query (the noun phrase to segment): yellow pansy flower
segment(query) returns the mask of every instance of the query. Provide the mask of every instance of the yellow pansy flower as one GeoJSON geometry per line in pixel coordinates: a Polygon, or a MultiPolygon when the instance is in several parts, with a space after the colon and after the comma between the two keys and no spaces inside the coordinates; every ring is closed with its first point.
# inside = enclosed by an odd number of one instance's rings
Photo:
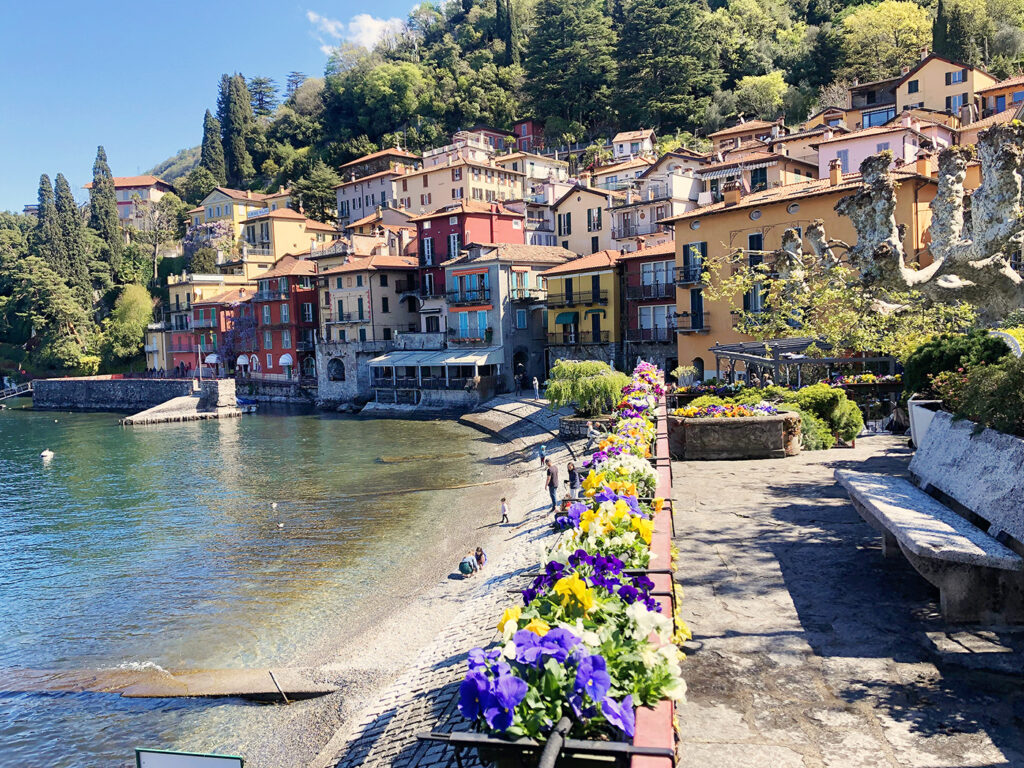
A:
{"type": "Polygon", "coordinates": [[[578,574],[574,573],[570,576],[564,577],[556,582],[553,587],[553,591],[563,597],[562,604],[564,608],[571,600],[575,602],[583,609],[584,613],[588,612],[593,608],[594,602],[593,594],[578,574]]]}
{"type": "Polygon", "coordinates": [[[586,496],[593,496],[600,488],[604,480],[604,473],[597,473],[593,469],[583,481],[582,486],[586,496]]]}
{"type": "Polygon", "coordinates": [[[659,497],[655,497],[652,502],[653,510],[654,508],[655,513],[659,513],[663,509],[665,501],[664,498],[659,497]]]}
{"type": "Polygon", "coordinates": [[[507,622],[517,623],[522,611],[522,606],[514,606],[509,608],[505,609],[500,621],[498,622],[497,629],[499,633],[503,633],[507,622]]]}
{"type": "Polygon", "coordinates": [[[533,618],[524,628],[525,630],[530,631],[542,637],[550,630],[550,626],[544,621],[538,618],[533,618]]]}
{"type": "Polygon", "coordinates": [[[654,524],[653,520],[645,519],[638,516],[632,518],[632,526],[646,543],[650,544],[652,539],[654,524]]]}

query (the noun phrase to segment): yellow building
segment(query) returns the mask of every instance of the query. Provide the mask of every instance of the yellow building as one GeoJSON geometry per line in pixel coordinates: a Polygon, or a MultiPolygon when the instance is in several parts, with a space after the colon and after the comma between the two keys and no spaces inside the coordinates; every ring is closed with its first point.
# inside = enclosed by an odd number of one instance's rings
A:
{"type": "MultiPolygon", "coordinates": [[[[727,190],[723,201],[702,207],[673,218],[676,245],[677,327],[678,359],[681,365],[693,365],[705,378],[717,375],[714,357],[707,352],[715,343],[726,344],[752,340],[734,329],[735,316],[740,310],[757,311],[762,297],[756,292],[717,301],[705,300],[703,278],[705,268],[711,260],[723,264],[730,255],[741,252],[749,264],[761,263],[780,247],[784,230],[793,228],[803,231],[816,219],[824,219],[827,236],[851,243],[856,242],[856,233],[849,218],[835,215],[834,207],[840,198],[855,193],[861,182],[859,174],[842,175],[833,169],[829,178],[809,181],[769,189],[742,197],[737,189],[727,190]]],[[[930,263],[928,228],[931,220],[929,204],[935,193],[936,185],[925,157],[913,169],[893,172],[900,186],[895,214],[897,222],[907,225],[904,246],[908,255],[917,258],[924,264],[930,263]]]]}
{"type": "Polygon", "coordinates": [[[620,294],[616,267],[621,253],[616,250],[604,250],[553,267],[540,273],[546,284],[547,332],[547,369],[558,359],[594,359],[614,363],[621,340],[620,317],[620,294]]]}
{"type": "Polygon", "coordinates": [[[507,168],[501,168],[491,163],[460,159],[445,164],[433,166],[406,173],[394,180],[395,199],[399,200],[399,205],[412,212],[427,213],[463,200],[490,202],[523,199],[525,173],[507,168]]]}
{"type": "Polygon", "coordinates": [[[166,371],[173,367],[168,346],[171,335],[167,333],[168,325],[164,322],[156,322],[148,325],[145,333],[144,348],[147,370],[157,371],[162,370],[166,371]]]}
{"type": "Polygon", "coordinates": [[[624,200],[624,194],[576,185],[551,204],[556,245],[580,255],[590,254],[613,248],[612,218],[608,209],[624,200]]]}
{"type": "Polygon", "coordinates": [[[896,115],[908,108],[922,108],[961,116],[961,106],[975,107],[978,94],[996,84],[997,79],[982,70],[953,61],[933,53],[928,55],[901,77],[896,88],[896,115]]]}

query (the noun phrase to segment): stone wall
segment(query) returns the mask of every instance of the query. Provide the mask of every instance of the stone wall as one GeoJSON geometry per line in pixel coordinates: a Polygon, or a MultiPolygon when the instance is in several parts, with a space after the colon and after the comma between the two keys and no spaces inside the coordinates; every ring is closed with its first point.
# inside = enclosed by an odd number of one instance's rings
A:
{"type": "Polygon", "coordinates": [[[200,395],[198,409],[203,410],[213,410],[219,408],[228,408],[237,406],[236,393],[236,382],[232,379],[214,379],[212,380],[203,380],[200,385],[200,395]]]}
{"type": "Polygon", "coordinates": [[[573,360],[597,360],[606,362],[621,370],[621,362],[617,343],[609,343],[577,346],[548,344],[548,361],[552,366],[558,359],[573,360]]]}
{"type": "Polygon", "coordinates": [[[582,439],[587,437],[587,425],[588,421],[592,422],[597,429],[601,431],[609,431],[612,427],[615,420],[615,416],[608,416],[589,419],[583,417],[569,416],[564,416],[559,419],[559,437],[564,440],[582,439]]]}
{"type": "Polygon", "coordinates": [[[192,394],[195,382],[191,379],[125,379],[108,376],[84,377],[36,380],[33,384],[33,406],[38,409],[81,410],[139,411],[151,408],[173,398],[192,394]]]}
{"type": "Polygon", "coordinates": [[[671,372],[678,364],[678,349],[673,338],[673,343],[661,342],[643,342],[625,341],[624,346],[622,370],[631,371],[640,359],[654,364],[667,373],[671,372]]]}
{"type": "Polygon", "coordinates": [[[800,414],[784,413],[771,416],[740,418],[700,418],[668,417],[669,452],[672,459],[681,460],[711,460],[779,458],[800,453],[800,414]]]}
{"type": "Polygon", "coordinates": [[[236,391],[237,395],[263,402],[289,404],[303,404],[308,405],[314,403],[316,399],[316,391],[307,389],[297,382],[265,380],[245,378],[236,381],[236,391]]]}

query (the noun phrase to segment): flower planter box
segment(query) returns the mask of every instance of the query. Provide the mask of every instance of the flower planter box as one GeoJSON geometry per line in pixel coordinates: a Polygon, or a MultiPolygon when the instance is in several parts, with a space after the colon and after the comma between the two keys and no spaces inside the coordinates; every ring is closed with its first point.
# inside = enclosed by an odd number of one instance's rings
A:
{"type": "Polygon", "coordinates": [[[587,422],[590,421],[600,431],[609,431],[616,420],[614,416],[602,416],[589,419],[585,417],[567,416],[559,418],[559,437],[564,440],[584,439],[587,435],[587,422]]]}
{"type": "Polygon", "coordinates": [[[716,460],[770,458],[782,458],[800,453],[800,415],[792,413],[781,413],[776,415],[736,418],[693,418],[670,416],[668,420],[669,451],[672,458],[678,460],[716,460]]]}
{"type": "Polygon", "coordinates": [[[911,429],[911,437],[915,447],[923,444],[924,437],[936,413],[941,409],[942,401],[938,400],[915,400],[916,395],[908,399],[908,412],[911,429]]]}

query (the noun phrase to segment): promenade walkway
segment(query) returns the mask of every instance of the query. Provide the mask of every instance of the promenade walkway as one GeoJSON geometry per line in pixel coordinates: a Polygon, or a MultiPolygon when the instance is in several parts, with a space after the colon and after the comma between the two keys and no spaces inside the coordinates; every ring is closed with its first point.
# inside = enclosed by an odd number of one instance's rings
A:
{"type": "Polygon", "coordinates": [[[857,448],[815,452],[780,460],[725,462],[682,462],[675,464],[679,580],[687,591],[682,608],[694,634],[683,670],[689,686],[688,702],[678,710],[681,726],[680,765],[722,768],[916,767],[925,768],[988,768],[1024,765],[1024,654],[1020,654],[1024,632],[945,625],[938,613],[937,596],[903,559],[883,560],[879,537],[863,522],[831,477],[836,466],[901,473],[910,459],[905,439],[880,436],[858,440],[857,448]]]}

